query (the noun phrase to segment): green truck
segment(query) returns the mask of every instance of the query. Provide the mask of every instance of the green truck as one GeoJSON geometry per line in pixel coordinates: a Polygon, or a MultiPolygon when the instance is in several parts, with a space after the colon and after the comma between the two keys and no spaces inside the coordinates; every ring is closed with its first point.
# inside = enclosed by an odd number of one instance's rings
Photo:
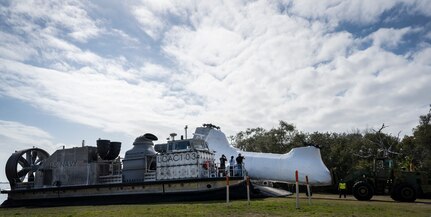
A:
{"type": "Polygon", "coordinates": [[[406,169],[396,170],[394,168],[394,163],[392,159],[384,158],[375,158],[372,170],[358,170],[351,172],[342,180],[347,183],[348,189],[350,189],[355,198],[359,200],[369,200],[376,194],[390,194],[391,198],[397,201],[404,202],[412,202],[416,200],[416,198],[422,195],[431,193],[431,179],[430,175],[424,172],[414,171],[407,171],[406,169]]]}

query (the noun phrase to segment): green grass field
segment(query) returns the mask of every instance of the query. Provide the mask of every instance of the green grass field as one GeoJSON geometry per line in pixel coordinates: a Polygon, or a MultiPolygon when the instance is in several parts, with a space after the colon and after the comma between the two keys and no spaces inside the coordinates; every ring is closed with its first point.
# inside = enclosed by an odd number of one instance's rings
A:
{"type": "Polygon", "coordinates": [[[246,217],[251,216],[362,216],[376,216],[380,217],[389,216],[401,216],[406,217],[422,216],[431,217],[431,203],[401,203],[390,201],[380,201],[382,200],[362,202],[350,199],[350,200],[327,198],[313,199],[310,206],[305,198],[301,198],[301,208],[296,210],[294,197],[288,198],[272,198],[252,200],[250,205],[245,201],[233,201],[228,205],[222,201],[197,202],[183,203],[149,204],[137,205],[117,205],[95,206],[52,207],[46,208],[6,208],[0,209],[0,216],[39,216],[43,217],[52,216],[82,217],[91,216],[125,216],[129,217],[136,216],[216,216],[242,216],[246,217]]]}

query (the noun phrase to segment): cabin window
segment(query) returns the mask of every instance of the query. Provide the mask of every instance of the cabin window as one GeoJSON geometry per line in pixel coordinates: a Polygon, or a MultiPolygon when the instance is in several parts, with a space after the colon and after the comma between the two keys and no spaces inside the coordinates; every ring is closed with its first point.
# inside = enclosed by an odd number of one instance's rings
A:
{"type": "Polygon", "coordinates": [[[178,150],[181,150],[190,149],[190,145],[189,141],[180,141],[176,143],[176,148],[174,149],[178,150]]]}
{"type": "Polygon", "coordinates": [[[173,141],[168,143],[168,148],[167,152],[171,152],[187,150],[190,149],[190,141],[186,140],[181,140],[177,141],[173,141]]]}
{"type": "Polygon", "coordinates": [[[208,149],[207,143],[203,140],[194,140],[193,143],[193,148],[196,149],[208,149]]]}
{"type": "Polygon", "coordinates": [[[172,143],[168,143],[167,148],[168,146],[168,152],[172,151],[174,148],[173,146],[175,145],[172,143]]]}

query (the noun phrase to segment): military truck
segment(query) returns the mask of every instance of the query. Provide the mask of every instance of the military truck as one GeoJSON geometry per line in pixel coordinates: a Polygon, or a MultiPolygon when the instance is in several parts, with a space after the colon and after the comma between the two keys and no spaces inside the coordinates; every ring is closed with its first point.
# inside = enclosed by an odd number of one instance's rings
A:
{"type": "Polygon", "coordinates": [[[369,200],[376,194],[390,194],[391,198],[397,201],[404,202],[414,202],[418,196],[431,193],[431,177],[426,172],[408,171],[407,169],[395,170],[393,160],[388,158],[377,158],[372,161],[374,161],[372,170],[357,170],[347,175],[343,180],[347,185],[356,199],[364,201],[365,200],[369,200]]]}

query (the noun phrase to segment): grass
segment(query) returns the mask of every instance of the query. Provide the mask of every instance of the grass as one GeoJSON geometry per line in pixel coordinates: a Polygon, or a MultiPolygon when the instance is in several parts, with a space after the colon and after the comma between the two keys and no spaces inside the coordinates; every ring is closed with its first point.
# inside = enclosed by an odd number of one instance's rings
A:
{"type": "Polygon", "coordinates": [[[149,204],[129,205],[84,206],[57,207],[39,208],[6,208],[0,209],[0,216],[39,216],[43,217],[56,216],[74,217],[99,216],[107,217],[112,216],[125,216],[129,217],[136,216],[216,216],[307,216],[376,216],[380,217],[391,216],[406,216],[410,217],[419,216],[431,217],[431,205],[428,203],[401,203],[390,201],[370,201],[364,202],[352,200],[336,200],[327,198],[317,199],[313,199],[312,205],[308,205],[307,199],[300,199],[301,209],[295,209],[295,200],[292,196],[291,198],[270,198],[258,200],[252,200],[250,205],[245,201],[232,201],[229,205],[222,201],[182,203],[149,204]]]}

